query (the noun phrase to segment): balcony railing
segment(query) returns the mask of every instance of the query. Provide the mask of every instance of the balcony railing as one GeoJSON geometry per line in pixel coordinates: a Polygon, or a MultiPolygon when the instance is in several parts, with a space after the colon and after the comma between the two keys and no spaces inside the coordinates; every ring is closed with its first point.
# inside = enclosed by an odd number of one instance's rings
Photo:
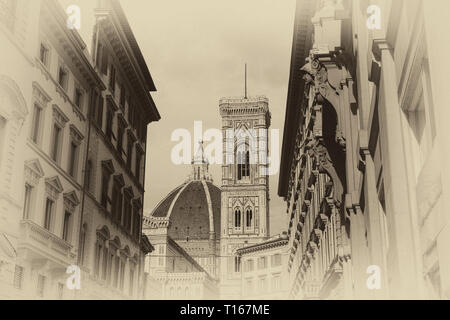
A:
{"type": "Polygon", "coordinates": [[[0,23],[7,27],[12,33],[14,29],[15,20],[16,4],[17,0],[0,0],[0,23]]]}
{"type": "Polygon", "coordinates": [[[74,255],[71,253],[72,245],[67,242],[54,234],[48,230],[40,226],[34,222],[30,220],[24,220],[21,222],[22,234],[22,240],[31,246],[38,247],[43,250],[47,253],[55,255],[55,254],[61,257],[69,259],[73,259],[74,255]]]}

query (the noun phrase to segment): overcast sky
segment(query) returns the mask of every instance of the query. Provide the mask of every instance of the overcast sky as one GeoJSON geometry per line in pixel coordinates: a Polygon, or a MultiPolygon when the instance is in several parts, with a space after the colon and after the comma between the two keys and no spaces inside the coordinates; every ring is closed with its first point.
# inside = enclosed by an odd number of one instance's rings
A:
{"type": "MultiPolygon", "coordinates": [[[[162,198],[185,180],[190,171],[190,165],[173,165],[170,158],[172,148],[176,143],[171,141],[171,133],[178,128],[187,128],[193,135],[193,125],[196,120],[203,120],[203,129],[220,128],[219,99],[225,96],[242,96],[244,89],[244,62],[248,63],[248,95],[266,95],[269,99],[269,105],[272,115],[272,129],[280,130],[280,149],[282,137],[286,102],[295,7],[295,0],[135,0],[121,0],[122,6],[153,77],[157,90],[152,95],[162,118],[159,122],[150,124],[148,131],[146,178],[145,210],[148,214],[162,198]]],[[[275,234],[287,229],[286,204],[277,196],[278,174],[270,177],[270,195],[271,233],[275,234]]],[[[63,5],[78,4],[82,10],[80,33],[90,48],[93,23],[92,11],[95,0],[60,0],[63,5]]],[[[211,169],[216,186],[221,184],[221,167],[215,164],[211,169]]]]}

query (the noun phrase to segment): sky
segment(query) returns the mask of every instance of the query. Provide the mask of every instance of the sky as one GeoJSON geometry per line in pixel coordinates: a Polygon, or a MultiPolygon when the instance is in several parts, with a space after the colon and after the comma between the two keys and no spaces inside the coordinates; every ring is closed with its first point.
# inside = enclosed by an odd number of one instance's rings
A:
{"type": "MultiPolygon", "coordinates": [[[[244,95],[244,63],[248,64],[248,95],[265,95],[269,100],[269,106],[272,116],[271,129],[279,129],[279,147],[281,153],[281,147],[287,94],[295,8],[295,0],[121,0],[121,4],[149,68],[157,89],[152,95],[162,119],[148,126],[148,136],[144,209],[145,214],[149,214],[157,204],[173,189],[182,183],[190,173],[190,165],[174,165],[171,160],[171,150],[177,143],[170,140],[174,129],[185,128],[193,134],[194,121],[203,121],[203,132],[210,128],[221,128],[218,102],[221,97],[244,95]]],[[[270,176],[271,235],[287,230],[286,203],[277,195],[278,183],[278,174],[270,176]]],[[[81,7],[81,28],[79,32],[90,48],[93,24],[92,11],[96,1],[88,0],[59,0],[66,9],[71,3],[81,7]]],[[[216,186],[221,184],[221,165],[212,165],[210,169],[216,186]]]]}

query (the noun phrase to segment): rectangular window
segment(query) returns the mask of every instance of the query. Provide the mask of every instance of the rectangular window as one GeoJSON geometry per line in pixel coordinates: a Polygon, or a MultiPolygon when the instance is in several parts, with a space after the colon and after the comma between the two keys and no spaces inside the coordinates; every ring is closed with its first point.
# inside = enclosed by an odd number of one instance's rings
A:
{"type": "Polygon", "coordinates": [[[132,158],[133,143],[133,139],[128,134],[127,147],[127,167],[130,171],[131,170],[132,158]]]}
{"type": "Polygon", "coordinates": [[[48,58],[49,60],[49,48],[43,43],[41,43],[40,46],[39,60],[43,63],[42,64],[48,67],[49,63],[48,58]]]}
{"type": "Polygon", "coordinates": [[[77,173],[78,155],[78,144],[74,143],[76,142],[71,142],[69,152],[69,163],[68,172],[72,177],[76,177],[77,173]]]}
{"type": "Polygon", "coordinates": [[[84,99],[83,91],[79,88],[75,88],[74,98],[74,102],[77,107],[81,109],[82,109],[83,105],[83,97],[84,99]]]}
{"type": "Polygon", "coordinates": [[[31,135],[31,137],[34,143],[38,144],[39,142],[39,137],[41,122],[41,118],[42,110],[36,103],[34,106],[33,121],[31,135]]]}
{"type": "Polygon", "coordinates": [[[48,230],[51,230],[52,223],[52,219],[54,202],[53,200],[47,198],[46,203],[45,211],[44,224],[44,228],[48,230]]]}
{"type": "Polygon", "coordinates": [[[122,203],[121,198],[122,196],[120,190],[121,189],[118,183],[114,181],[113,185],[112,196],[112,214],[115,220],[116,221],[120,223],[122,218],[122,203]]]}
{"type": "Polygon", "coordinates": [[[71,213],[66,211],[64,215],[63,228],[62,238],[67,242],[71,241],[70,240],[69,237],[70,229],[71,217],[71,213]]]}
{"type": "Polygon", "coordinates": [[[135,176],[138,180],[140,183],[141,169],[141,162],[142,158],[141,153],[137,150],[136,149],[136,154],[135,161],[136,159],[135,170],[135,176]]]}
{"type": "Polygon", "coordinates": [[[272,278],[272,291],[277,291],[281,289],[281,280],[280,276],[277,275],[272,278]]]}
{"type": "Polygon", "coordinates": [[[51,156],[54,161],[58,163],[59,162],[59,158],[61,139],[61,135],[62,129],[56,124],[54,124],[53,131],[52,143],[51,147],[52,149],[51,156]]]}
{"type": "Polygon", "coordinates": [[[46,277],[42,275],[38,275],[37,284],[37,296],[40,297],[44,297],[46,282],[46,277]]]}
{"type": "Polygon", "coordinates": [[[247,294],[252,294],[253,292],[253,283],[252,279],[247,279],[246,284],[247,294]]]}
{"type": "Polygon", "coordinates": [[[117,144],[117,150],[119,153],[120,157],[122,157],[123,151],[123,143],[124,129],[122,125],[119,125],[118,129],[117,144]]]}
{"type": "Polygon", "coordinates": [[[64,284],[62,283],[58,283],[57,292],[58,298],[59,300],[63,300],[64,296],[64,284]]]}
{"type": "Polygon", "coordinates": [[[108,197],[108,190],[110,177],[107,173],[103,173],[102,181],[101,204],[105,209],[107,209],[108,197]]]}
{"type": "Polygon", "coordinates": [[[32,197],[33,187],[28,184],[25,184],[24,204],[23,219],[26,220],[30,218],[30,213],[32,197]]]}
{"type": "Polygon", "coordinates": [[[264,278],[260,278],[259,281],[259,290],[260,288],[261,293],[265,293],[267,290],[267,280],[264,276],[264,278]]]}
{"type": "Polygon", "coordinates": [[[24,268],[18,265],[15,266],[14,279],[14,288],[21,290],[23,286],[23,284],[24,268]]]}
{"type": "Polygon", "coordinates": [[[116,73],[114,65],[111,64],[110,69],[109,86],[110,91],[113,93],[115,92],[116,77],[116,73]]]}
{"type": "Polygon", "coordinates": [[[68,72],[66,68],[62,66],[60,66],[58,72],[58,82],[61,87],[65,90],[67,90],[68,78],[68,72]]]}
{"type": "Polygon", "coordinates": [[[268,266],[267,265],[266,257],[259,257],[258,260],[258,269],[264,269],[268,266]]]}
{"type": "Polygon", "coordinates": [[[271,257],[271,265],[272,267],[276,267],[281,265],[281,254],[276,254],[271,257]]]}
{"type": "Polygon", "coordinates": [[[113,134],[112,130],[113,118],[113,112],[110,107],[109,109],[108,107],[107,114],[106,132],[106,135],[110,142],[112,142],[112,138],[113,134]]]}

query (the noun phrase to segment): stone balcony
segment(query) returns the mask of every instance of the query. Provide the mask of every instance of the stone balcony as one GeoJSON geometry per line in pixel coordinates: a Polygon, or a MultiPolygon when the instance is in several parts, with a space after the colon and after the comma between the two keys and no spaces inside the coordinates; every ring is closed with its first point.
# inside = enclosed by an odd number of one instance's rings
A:
{"type": "Polygon", "coordinates": [[[38,224],[31,220],[21,220],[21,239],[19,245],[19,249],[29,250],[28,255],[37,260],[46,259],[50,260],[58,265],[62,265],[65,266],[74,262],[75,262],[75,255],[72,251],[72,245],[38,224]]]}

